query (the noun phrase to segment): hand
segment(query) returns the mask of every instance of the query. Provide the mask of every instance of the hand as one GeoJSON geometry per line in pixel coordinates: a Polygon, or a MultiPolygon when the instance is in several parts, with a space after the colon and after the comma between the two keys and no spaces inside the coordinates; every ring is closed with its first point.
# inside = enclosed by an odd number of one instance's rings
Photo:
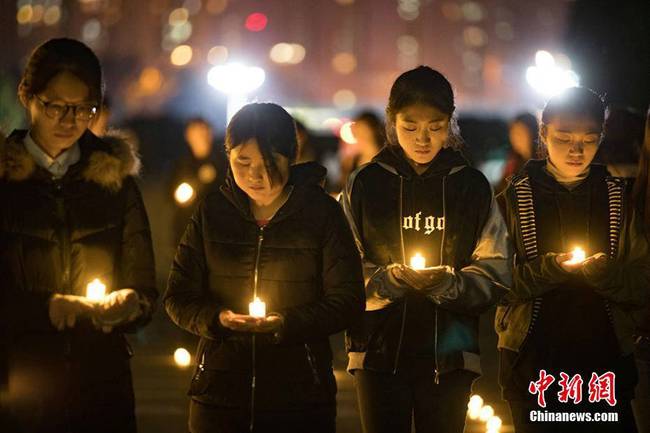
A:
{"type": "Polygon", "coordinates": [[[413,288],[419,290],[430,288],[441,282],[446,274],[446,268],[441,266],[437,267],[428,268],[421,270],[416,270],[404,265],[399,265],[390,269],[396,279],[400,280],[407,284],[413,288]]]}
{"type": "Polygon", "coordinates": [[[110,293],[97,305],[93,319],[94,324],[97,328],[101,328],[104,333],[110,333],[115,326],[133,321],[141,314],[141,310],[138,293],[131,289],[127,288],[118,290],[110,293]]]}
{"type": "Polygon", "coordinates": [[[556,261],[565,272],[574,273],[581,270],[588,272],[592,272],[607,264],[608,259],[606,255],[601,252],[588,257],[584,261],[576,262],[571,261],[573,255],[570,253],[562,253],[555,256],[556,261]]]}
{"type": "Polygon", "coordinates": [[[586,259],[583,263],[582,272],[587,279],[596,280],[603,278],[609,269],[610,261],[609,257],[603,253],[598,253],[586,259]]]}
{"type": "Polygon", "coordinates": [[[55,294],[50,298],[49,305],[49,315],[51,323],[57,330],[62,331],[67,327],[72,329],[78,319],[85,316],[90,316],[96,306],[84,297],[72,295],[55,294]]]}
{"type": "Polygon", "coordinates": [[[555,256],[556,263],[567,273],[574,273],[581,269],[585,261],[577,262],[572,261],[573,255],[572,253],[560,253],[555,256]]]}
{"type": "Polygon", "coordinates": [[[230,310],[225,310],[220,312],[219,317],[219,321],[222,326],[231,330],[241,332],[252,332],[257,326],[260,321],[265,320],[262,318],[254,317],[249,315],[237,314],[230,310]]]}
{"type": "Polygon", "coordinates": [[[274,333],[279,331],[282,327],[284,323],[284,318],[279,315],[270,315],[263,319],[263,321],[259,323],[257,329],[253,332],[266,333],[274,333]]]}
{"type": "Polygon", "coordinates": [[[224,310],[219,315],[219,320],[222,326],[237,332],[255,332],[260,333],[275,332],[279,330],[283,323],[282,317],[278,315],[272,315],[265,318],[254,317],[249,315],[236,314],[230,310],[224,310]]]}

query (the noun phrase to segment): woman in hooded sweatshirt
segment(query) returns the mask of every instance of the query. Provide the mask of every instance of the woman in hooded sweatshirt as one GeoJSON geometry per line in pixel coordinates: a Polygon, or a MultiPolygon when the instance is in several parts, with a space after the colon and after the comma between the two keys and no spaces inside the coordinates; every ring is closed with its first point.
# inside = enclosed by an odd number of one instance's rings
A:
{"type": "Polygon", "coordinates": [[[509,269],[506,230],[488,182],[481,173],[471,167],[455,148],[459,141],[453,116],[455,109],[451,85],[442,74],[425,65],[401,74],[392,87],[386,112],[389,142],[372,161],[352,174],[343,197],[344,208],[362,255],[366,277],[366,313],[349,331],[349,369],[354,375],[364,433],[410,433],[413,418],[417,432],[462,432],[471,385],[480,372],[478,337],[478,315],[496,302],[502,284],[508,284],[509,269]]]}
{"type": "Polygon", "coordinates": [[[94,53],[81,42],[70,39],[52,39],[37,47],[29,58],[17,93],[28,114],[29,130],[15,130],[0,149],[0,333],[6,348],[5,384],[0,391],[0,430],[14,432],[136,432],[134,400],[129,363],[131,351],[123,334],[149,321],[156,296],[153,252],[147,215],[135,178],[140,162],[131,146],[115,137],[97,138],[87,128],[102,100],[102,76],[100,64],[94,53]],[[88,285],[99,290],[90,299],[88,285]],[[103,283],[106,295],[100,294],[103,283]]]}
{"type": "Polygon", "coordinates": [[[268,102],[246,105],[231,120],[226,133],[226,149],[231,167],[226,186],[208,195],[192,218],[178,248],[170,276],[165,301],[167,312],[179,326],[201,337],[197,357],[199,364],[190,386],[191,401],[189,426],[191,432],[335,432],[335,384],[332,370],[332,356],[328,336],[346,328],[354,317],[362,313],[363,297],[361,265],[351,232],[340,206],[321,187],[326,170],[314,162],[291,166],[297,155],[297,141],[294,120],[282,107],[268,102]],[[267,315],[259,318],[249,314],[249,305],[256,297],[266,304],[267,315]]]}
{"type": "Polygon", "coordinates": [[[600,143],[605,110],[602,99],[589,89],[577,87],[567,90],[549,100],[542,114],[539,138],[547,153],[546,159],[529,161],[520,174],[512,178],[504,194],[507,224],[517,253],[512,289],[498,309],[495,320],[501,358],[500,380],[504,398],[509,402],[517,432],[636,432],[630,404],[637,377],[633,353],[635,328],[643,314],[650,286],[650,264],[645,236],[623,179],[609,176],[605,167],[592,162],[600,143]],[[578,423],[534,422],[545,412],[617,412],[618,422],[578,423]]]}

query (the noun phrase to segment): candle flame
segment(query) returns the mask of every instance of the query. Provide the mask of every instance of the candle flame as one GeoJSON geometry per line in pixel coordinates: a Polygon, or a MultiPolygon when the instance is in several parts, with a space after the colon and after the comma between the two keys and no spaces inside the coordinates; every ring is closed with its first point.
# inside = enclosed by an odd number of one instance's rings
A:
{"type": "Polygon", "coordinates": [[[426,267],[425,263],[425,258],[418,252],[413,256],[411,257],[410,262],[410,267],[416,270],[421,270],[425,268],[426,267]]]}
{"type": "Polygon", "coordinates": [[[585,251],[581,248],[577,247],[572,250],[571,255],[571,259],[566,263],[572,264],[576,264],[581,263],[586,260],[586,255],[585,251]]]}
{"type": "Polygon", "coordinates": [[[102,300],[106,294],[106,286],[99,278],[95,278],[94,280],[87,285],[86,296],[90,301],[98,302],[102,300]]]}
{"type": "Polygon", "coordinates": [[[259,297],[255,297],[254,301],[249,304],[249,315],[253,317],[263,318],[266,317],[266,304],[259,299],[259,297]]]}

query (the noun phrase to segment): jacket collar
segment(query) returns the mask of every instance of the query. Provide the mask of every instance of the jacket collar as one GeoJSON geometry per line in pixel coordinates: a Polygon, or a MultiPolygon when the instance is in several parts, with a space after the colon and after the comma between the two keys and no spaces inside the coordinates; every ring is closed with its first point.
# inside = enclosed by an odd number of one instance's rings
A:
{"type": "MultiPolygon", "coordinates": [[[[76,166],[80,168],[82,179],[95,183],[110,191],[115,192],[120,189],[125,178],[139,174],[141,163],[134,146],[125,134],[113,130],[100,139],[87,130],[78,141],[82,157],[76,166]]],[[[16,130],[9,136],[4,144],[0,144],[0,179],[5,179],[12,182],[22,182],[32,177],[37,171],[37,165],[33,157],[26,149],[24,143],[27,131],[23,130],[16,130]]]]}
{"type": "MultiPolygon", "coordinates": [[[[531,159],[525,164],[523,171],[540,186],[545,189],[556,191],[564,187],[546,170],[547,159],[531,159]]],[[[589,173],[585,179],[577,186],[572,190],[577,192],[582,191],[586,186],[591,184],[595,181],[603,181],[609,176],[606,166],[600,164],[592,163],[589,168],[589,173]]]]}
{"type": "MultiPolygon", "coordinates": [[[[323,193],[323,188],[327,171],[324,167],[314,162],[308,162],[291,166],[290,171],[290,177],[287,184],[292,188],[291,194],[285,203],[278,211],[270,222],[272,224],[294,213],[303,207],[315,193],[323,193]]],[[[229,171],[224,185],[220,187],[221,193],[235,206],[245,219],[255,221],[251,211],[248,197],[245,192],[238,187],[231,172],[229,171]]]]}
{"type": "MultiPolygon", "coordinates": [[[[373,158],[372,162],[377,163],[384,168],[398,175],[408,178],[416,178],[419,177],[409,163],[403,150],[399,145],[387,145],[373,158]]],[[[432,161],[426,171],[419,176],[421,178],[426,178],[443,175],[452,174],[469,164],[459,151],[454,150],[450,148],[442,148],[432,161]]]]}

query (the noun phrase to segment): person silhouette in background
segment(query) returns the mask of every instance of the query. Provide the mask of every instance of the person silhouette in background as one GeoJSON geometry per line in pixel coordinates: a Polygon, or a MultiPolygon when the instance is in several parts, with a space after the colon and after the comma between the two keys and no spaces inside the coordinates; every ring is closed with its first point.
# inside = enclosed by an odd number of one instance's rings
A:
{"type": "Polygon", "coordinates": [[[223,150],[214,145],[214,139],[212,127],[204,118],[196,117],[187,121],[184,136],[190,154],[180,159],[175,168],[171,180],[170,194],[175,206],[172,228],[173,232],[173,241],[176,245],[180,239],[191,216],[204,196],[214,187],[222,184],[226,176],[227,166],[223,150]]]}

